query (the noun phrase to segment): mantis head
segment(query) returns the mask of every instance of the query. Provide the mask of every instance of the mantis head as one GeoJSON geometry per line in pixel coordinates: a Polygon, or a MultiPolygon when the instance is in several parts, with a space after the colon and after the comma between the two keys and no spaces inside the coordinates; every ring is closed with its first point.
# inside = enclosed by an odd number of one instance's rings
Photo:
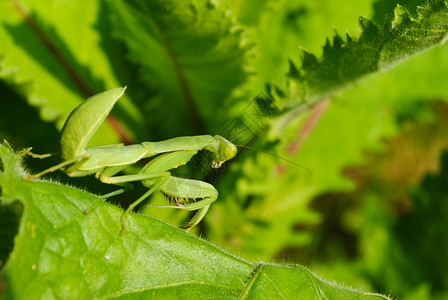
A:
{"type": "Polygon", "coordinates": [[[218,135],[213,136],[217,142],[217,146],[214,152],[215,153],[215,157],[211,164],[212,168],[218,168],[226,161],[233,158],[237,153],[237,149],[235,145],[223,137],[218,135]]]}

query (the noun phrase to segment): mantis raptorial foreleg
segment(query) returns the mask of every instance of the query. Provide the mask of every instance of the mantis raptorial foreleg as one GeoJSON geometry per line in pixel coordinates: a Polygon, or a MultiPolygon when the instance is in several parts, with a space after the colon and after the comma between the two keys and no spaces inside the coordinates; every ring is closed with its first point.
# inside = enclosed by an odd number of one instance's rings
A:
{"type": "Polygon", "coordinates": [[[76,177],[94,174],[96,178],[105,183],[119,185],[123,188],[103,196],[104,198],[120,194],[132,187],[131,182],[139,181],[149,190],[131,204],[122,216],[123,234],[125,216],[154,192],[160,190],[173,206],[162,206],[188,210],[194,210],[198,211],[185,228],[190,228],[196,225],[202,220],[210,206],[217,198],[218,194],[215,188],[210,184],[195,180],[173,177],[169,171],[188,162],[198,151],[205,150],[213,153],[212,168],[218,168],[223,163],[236,155],[236,146],[221,136],[212,136],[208,135],[185,137],[179,137],[159,142],[144,142],[140,144],[125,146],[121,144],[86,148],[87,144],[100,125],[105,119],[118,99],[123,95],[125,88],[116,88],[91,97],[75,109],[69,116],[64,125],[61,136],[61,155],[64,161],[57,165],[34,175],[27,176],[26,180],[37,178],[47,173],[62,169],[71,177],[76,177]],[[156,155],[160,155],[146,164],[137,174],[121,175],[116,175],[120,172],[144,158],[148,158],[156,155]]]}

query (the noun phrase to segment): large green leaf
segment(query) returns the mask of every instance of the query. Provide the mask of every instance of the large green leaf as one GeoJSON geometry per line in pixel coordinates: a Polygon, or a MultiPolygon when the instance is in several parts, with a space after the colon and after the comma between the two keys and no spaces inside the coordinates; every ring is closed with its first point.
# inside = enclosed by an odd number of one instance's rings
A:
{"type": "MultiPolygon", "coordinates": [[[[20,165],[20,155],[15,155],[5,146],[1,144],[0,149],[2,171],[0,175],[1,199],[3,206],[19,201],[23,206],[18,234],[14,241],[14,248],[1,272],[5,287],[5,296],[9,298],[127,298],[142,297],[163,298],[175,296],[181,298],[257,299],[276,298],[304,298],[361,299],[380,298],[384,296],[356,291],[324,281],[301,266],[282,266],[250,263],[229,254],[183,231],[151,218],[135,214],[130,215],[126,220],[126,232],[120,237],[121,226],[119,222],[122,210],[89,193],[53,182],[43,181],[24,181],[25,172],[20,165]]],[[[11,241],[1,234],[2,244],[11,241]]],[[[2,230],[10,230],[9,225],[4,223],[2,230]]]]}
{"type": "Polygon", "coordinates": [[[313,53],[320,53],[324,37],[332,35],[335,28],[355,33],[357,22],[357,18],[361,15],[370,15],[372,1],[359,1],[355,3],[351,1],[322,0],[317,2],[302,0],[291,1],[283,0],[251,0],[239,1],[235,0],[234,8],[240,22],[249,27],[256,42],[257,55],[254,63],[257,76],[257,83],[251,82],[250,87],[251,91],[256,94],[260,92],[268,81],[282,81],[288,70],[288,59],[300,64],[300,53],[297,47],[301,47],[313,53]],[[345,6],[341,11],[340,6],[345,6]]]}
{"type": "MultiPolygon", "coordinates": [[[[373,22],[363,17],[359,17],[360,35],[354,38],[347,32],[345,38],[336,32],[331,42],[327,39],[321,58],[305,50],[301,51],[303,56],[300,68],[291,60],[289,75],[292,79],[288,89],[290,93],[284,106],[296,107],[299,103],[322,100],[336,90],[368,74],[385,71],[412,55],[442,44],[447,40],[448,32],[448,6],[444,0],[435,0],[417,9],[417,14],[414,18],[404,7],[398,5],[394,11],[394,19],[380,27],[373,22]]],[[[303,111],[299,106],[295,111],[303,111]]]]}
{"type": "Polygon", "coordinates": [[[141,0],[139,1],[110,1],[113,14],[113,28],[115,36],[126,44],[129,50],[128,59],[140,67],[140,77],[157,91],[158,96],[151,103],[154,113],[150,121],[163,132],[166,125],[173,132],[173,125],[180,124],[179,118],[185,118],[175,131],[178,134],[188,134],[219,130],[229,120],[224,120],[219,124],[215,124],[217,116],[226,111],[218,109],[225,98],[230,95],[233,89],[246,79],[247,75],[245,68],[247,57],[247,47],[243,45],[242,31],[233,20],[225,1],[180,1],[162,0],[153,1],[141,0]],[[166,110],[159,110],[162,105],[166,110]]]}
{"type": "MultiPolygon", "coordinates": [[[[107,11],[101,1],[91,1],[84,3],[77,1],[59,1],[45,2],[32,0],[16,1],[0,1],[0,55],[3,59],[3,64],[8,68],[16,68],[15,75],[17,82],[33,82],[27,98],[30,104],[39,107],[43,119],[47,121],[56,121],[59,129],[70,112],[82,101],[89,96],[112,87],[128,85],[126,65],[119,60],[121,56],[120,49],[107,33],[109,24],[107,17],[107,11]]],[[[126,98],[120,102],[120,116],[125,117],[132,116],[133,121],[126,125],[135,127],[142,119],[138,112],[126,98]]],[[[118,141],[117,132],[104,125],[95,139],[96,144],[118,141]]]]}

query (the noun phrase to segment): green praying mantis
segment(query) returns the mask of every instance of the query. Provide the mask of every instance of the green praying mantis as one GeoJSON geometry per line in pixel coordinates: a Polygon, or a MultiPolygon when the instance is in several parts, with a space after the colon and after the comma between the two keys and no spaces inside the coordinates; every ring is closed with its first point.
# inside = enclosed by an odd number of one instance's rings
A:
{"type": "Polygon", "coordinates": [[[201,181],[176,177],[171,175],[170,170],[185,164],[200,150],[206,150],[211,152],[213,156],[211,167],[218,168],[226,161],[233,158],[237,152],[236,146],[226,139],[218,135],[212,136],[208,135],[180,137],[158,142],[144,142],[140,144],[130,145],[117,144],[94,147],[86,147],[89,141],[98,128],[108,115],[119,98],[124,94],[126,87],[112,89],[93,96],[88,99],[76,108],[68,117],[61,132],[61,156],[64,161],[37,174],[27,176],[26,180],[34,179],[52,171],[63,170],[68,176],[79,177],[93,174],[103,183],[121,186],[122,188],[103,196],[105,198],[121,194],[132,187],[132,182],[140,181],[148,190],[128,207],[121,217],[122,230],[121,235],[125,232],[124,218],[138,205],[156,191],[160,190],[169,202],[170,206],[161,206],[193,211],[198,211],[183,229],[187,230],[198,224],[205,216],[210,206],[218,198],[218,192],[211,184],[201,181]],[[121,171],[143,159],[156,156],[135,174],[125,175],[116,175],[121,171]]]}

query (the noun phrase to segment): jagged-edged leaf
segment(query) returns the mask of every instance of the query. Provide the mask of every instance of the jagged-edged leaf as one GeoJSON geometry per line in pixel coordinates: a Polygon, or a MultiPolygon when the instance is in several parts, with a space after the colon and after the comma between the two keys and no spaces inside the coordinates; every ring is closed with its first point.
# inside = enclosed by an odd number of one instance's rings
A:
{"type": "MultiPolygon", "coordinates": [[[[25,80],[20,77],[19,72],[19,68],[13,66],[5,67],[5,59],[2,57],[0,57],[0,79],[4,85],[15,91],[19,95],[33,105],[40,106],[40,112],[42,119],[47,120],[54,120],[58,118],[58,114],[55,110],[50,110],[43,104],[47,101],[36,94],[36,90],[35,83],[31,80],[25,80]]],[[[8,99],[4,99],[5,103],[8,99]]],[[[3,95],[3,98],[7,97],[3,95]]]]}
{"type": "Polygon", "coordinates": [[[196,1],[146,0],[144,1],[110,1],[111,7],[114,13],[113,28],[115,36],[126,44],[129,50],[128,59],[140,67],[140,78],[157,90],[158,97],[151,99],[151,107],[157,112],[153,114],[151,122],[158,125],[162,132],[166,125],[171,128],[176,125],[178,134],[204,133],[208,130],[219,130],[225,123],[215,125],[216,115],[224,111],[219,109],[223,101],[247,76],[245,69],[247,57],[247,47],[242,45],[242,30],[238,28],[227,8],[226,1],[216,1],[204,0],[196,1]],[[165,111],[159,111],[161,106],[165,107],[165,111]]]}
{"type": "Polygon", "coordinates": [[[59,139],[59,133],[53,123],[47,122],[42,122],[39,110],[35,107],[30,106],[26,100],[35,97],[33,82],[22,82],[17,79],[17,68],[6,68],[0,59],[0,137],[9,141],[20,147],[24,147],[28,145],[32,145],[40,151],[47,153],[52,152],[57,152],[59,147],[57,142],[59,139]]]}
{"type": "MultiPolygon", "coordinates": [[[[19,164],[20,155],[15,155],[4,145],[0,145],[1,166],[0,181],[2,206],[19,201],[23,206],[18,234],[14,241],[14,248],[0,273],[4,282],[6,298],[124,298],[147,297],[163,299],[175,295],[182,298],[261,299],[282,297],[307,299],[311,298],[358,299],[385,298],[381,295],[358,292],[320,279],[303,267],[253,264],[231,255],[183,231],[151,218],[132,213],[125,221],[127,228],[121,237],[120,217],[123,211],[91,194],[53,182],[43,181],[24,181],[25,172],[19,164]]],[[[6,235],[0,235],[3,240],[6,235]]]]}
{"type": "MultiPolygon", "coordinates": [[[[27,98],[30,104],[40,108],[42,118],[46,121],[56,121],[59,129],[68,115],[81,101],[95,93],[114,87],[129,84],[122,78],[127,72],[124,64],[120,63],[120,48],[105,34],[109,31],[107,14],[102,1],[91,1],[84,3],[77,1],[67,1],[61,2],[55,1],[45,2],[33,0],[2,1],[0,5],[1,12],[0,19],[0,51],[5,67],[12,67],[17,69],[17,80],[21,82],[32,82],[32,91],[27,98]],[[119,78],[124,82],[119,84],[119,78]],[[117,77],[113,74],[117,70],[117,77]]],[[[138,123],[141,118],[137,110],[132,107],[129,101],[124,99],[120,104],[122,116],[131,115],[133,120],[138,123]]],[[[117,134],[105,126],[96,138],[96,143],[104,143],[117,141],[117,134]]],[[[128,126],[133,126],[133,122],[129,122],[128,126]]]]}
{"type": "Polygon", "coordinates": [[[356,29],[358,16],[369,14],[373,0],[353,2],[347,1],[322,0],[317,2],[304,1],[272,0],[246,0],[237,2],[235,10],[238,15],[238,19],[243,25],[248,26],[253,34],[252,38],[256,41],[257,56],[253,66],[256,70],[257,80],[255,85],[252,81],[249,87],[254,94],[258,94],[266,83],[270,81],[282,81],[288,70],[288,58],[299,64],[300,60],[300,54],[297,48],[300,46],[314,53],[321,53],[323,37],[332,35],[335,28],[347,29],[352,32],[356,29]],[[345,8],[339,9],[341,5],[345,8]]]}
{"type": "Polygon", "coordinates": [[[378,24],[382,24],[387,21],[390,21],[390,18],[394,16],[390,12],[394,10],[394,9],[398,4],[404,7],[413,14],[417,11],[418,6],[424,5],[429,2],[426,0],[374,0],[372,3],[373,9],[372,20],[378,24]]]}
{"type": "Polygon", "coordinates": [[[335,34],[331,41],[327,39],[321,59],[306,50],[302,50],[303,58],[299,69],[291,60],[291,70],[298,70],[289,74],[292,79],[291,88],[290,105],[294,106],[305,101],[316,101],[328,96],[331,92],[368,74],[389,69],[393,65],[416,53],[424,51],[445,42],[448,35],[448,6],[444,0],[435,0],[417,9],[417,14],[414,18],[406,9],[399,5],[395,8],[393,20],[380,27],[371,21],[363,17],[358,18],[361,32],[359,36],[353,37],[347,32],[344,37],[340,33],[335,34]]]}

